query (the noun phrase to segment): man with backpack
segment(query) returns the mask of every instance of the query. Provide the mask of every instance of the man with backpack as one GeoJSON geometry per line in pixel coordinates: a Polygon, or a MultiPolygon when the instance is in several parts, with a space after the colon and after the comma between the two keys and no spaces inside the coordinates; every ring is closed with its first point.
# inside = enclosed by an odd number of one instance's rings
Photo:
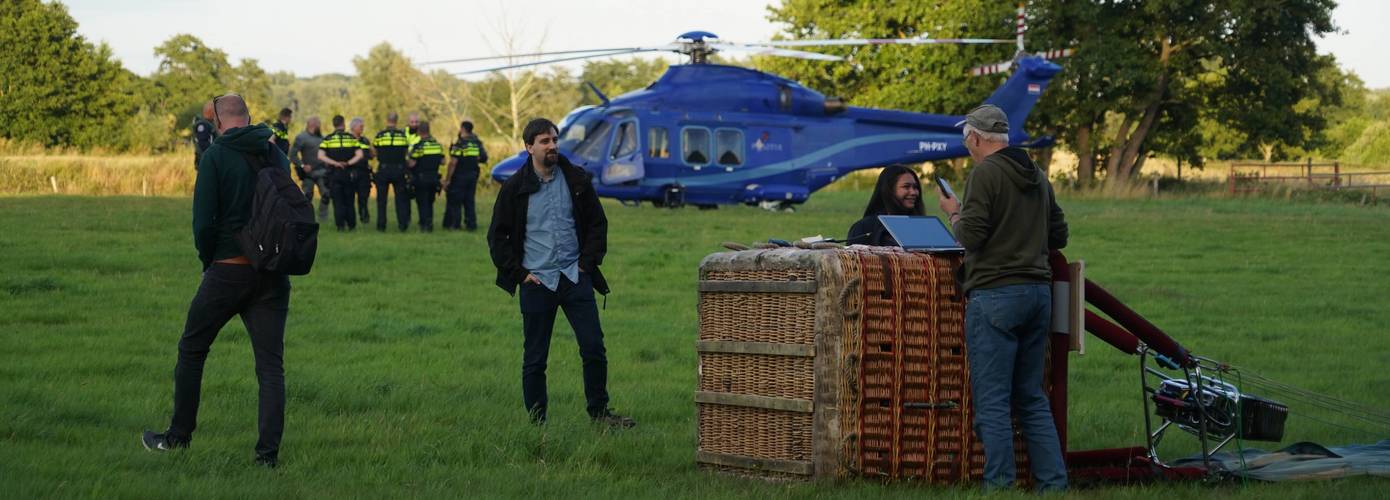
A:
{"type": "MultiPolygon", "coordinates": [[[[178,345],[178,358],[174,373],[174,407],[170,425],[163,434],[145,430],[141,443],[149,450],[166,450],[188,447],[196,426],[203,368],[209,349],[220,330],[233,316],[240,315],[249,335],[255,359],[255,370],[259,384],[258,439],[255,449],[257,465],[276,467],[285,413],[285,389],[283,363],[284,334],[290,295],[290,283],[285,273],[304,274],[308,267],[281,272],[266,272],[264,251],[253,255],[243,249],[248,245],[264,247],[247,241],[243,229],[260,224],[268,208],[259,208],[253,213],[253,205],[293,207],[298,218],[277,227],[302,227],[295,240],[285,243],[287,250],[301,244],[316,242],[312,208],[289,176],[289,163],[282,151],[269,141],[273,131],[264,125],[249,125],[249,111],[241,96],[227,95],[214,99],[214,123],[220,135],[202,156],[197,171],[193,203],[194,242],[204,269],[201,282],[189,308],[184,329],[178,345]],[[261,168],[285,169],[281,172],[260,172],[261,168]],[[269,178],[281,185],[266,186],[269,178]]],[[[269,245],[280,249],[280,239],[269,245]]],[[[313,249],[308,249],[311,264],[313,249]]]]}

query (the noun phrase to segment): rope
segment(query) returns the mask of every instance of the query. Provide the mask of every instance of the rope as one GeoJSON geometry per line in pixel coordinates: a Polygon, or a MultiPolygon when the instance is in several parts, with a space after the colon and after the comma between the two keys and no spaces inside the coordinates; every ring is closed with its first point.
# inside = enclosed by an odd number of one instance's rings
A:
{"type": "Polygon", "coordinates": [[[1307,398],[1302,394],[1276,386],[1266,385],[1259,382],[1251,382],[1257,386],[1268,392],[1285,396],[1292,400],[1315,408],[1372,424],[1379,427],[1390,429],[1390,420],[1378,415],[1364,413],[1338,406],[1325,404],[1317,400],[1307,398]]]}

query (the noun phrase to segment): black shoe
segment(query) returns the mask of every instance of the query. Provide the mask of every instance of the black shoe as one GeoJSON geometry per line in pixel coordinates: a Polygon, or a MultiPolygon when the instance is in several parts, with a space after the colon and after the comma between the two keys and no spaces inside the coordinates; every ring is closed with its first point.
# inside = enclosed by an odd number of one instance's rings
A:
{"type": "Polygon", "coordinates": [[[278,467],[278,458],[259,456],[254,461],[255,465],[265,467],[270,469],[274,469],[278,467]]]}
{"type": "Polygon", "coordinates": [[[635,421],[631,418],[612,413],[610,409],[606,409],[601,413],[591,416],[591,420],[595,423],[601,424],[606,426],[610,429],[626,429],[634,427],[636,425],[635,421]]]}
{"type": "Polygon", "coordinates": [[[148,451],[167,451],[179,448],[187,448],[190,443],[186,440],[182,440],[170,439],[167,433],[166,434],[156,433],[150,430],[145,430],[142,435],[142,444],[148,451]]]}

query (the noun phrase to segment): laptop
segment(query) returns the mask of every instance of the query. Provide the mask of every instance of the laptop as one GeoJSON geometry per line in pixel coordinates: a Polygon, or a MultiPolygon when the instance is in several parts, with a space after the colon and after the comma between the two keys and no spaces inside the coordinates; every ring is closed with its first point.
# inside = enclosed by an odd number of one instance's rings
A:
{"type": "Polygon", "coordinates": [[[940,252],[965,252],[963,248],[937,216],[879,215],[878,219],[903,249],[911,251],[940,252]]]}

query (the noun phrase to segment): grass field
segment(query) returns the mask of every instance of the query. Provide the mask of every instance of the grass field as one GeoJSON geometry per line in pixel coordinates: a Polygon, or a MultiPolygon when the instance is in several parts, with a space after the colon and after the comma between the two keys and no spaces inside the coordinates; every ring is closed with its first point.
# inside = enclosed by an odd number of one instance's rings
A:
{"type": "MultiPolygon", "coordinates": [[[[482,233],[322,233],[318,264],[310,276],[296,278],[286,339],[288,421],[279,470],[253,467],[256,395],[249,342],[239,321],[224,329],[208,361],[200,425],[192,449],[172,454],[147,453],[138,445],[138,432],[167,426],[177,339],[200,272],[189,234],[189,198],[0,197],[0,497],[438,497],[695,498],[975,496],[974,489],[933,489],[868,481],[776,485],[712,475],[696,470],[694,410],[697,264],[721,242],[842,234],[862,209],[865,192],[821,193],[796,214],[776,214],[738,207],[714,211],[638,209],[606,204],[612,227],[606,270],[613,290],[604,312],[614,409],[640,421],[636,429],[608,435],[590,426],[583,414],[578,357],[567,326],[558,321],[551,363],[551,424],[541,429],[526,424],[520,401],[520,320],[515,301],[492,285],[493,275],[482,233]]],[[[1088,261],[1088,275],[1198,353],[1235,363],[1276,379],[1384,408],[1390,399],[1390,211],[1379,207],[1255,200],[1063,200],[1073,232],[1068,257],[1088,261]]],[[[1143,441],[1135,362],[1091,338],[1088,355],[1072,359],[1070,446],[1074,449],[1133,445],[1143,441]]],[[[1269,485],[1174,485],[1093,489],[1071,493],[1086,498],[1186,496],[1326,498],[1384,498],[1390,481],[1363,478],[1330,482],[1269,485]]],[[[1285,443],[1307,440],[1331,445],[1379,441],[1390,436],[1338,430],[1301,418],[1295,406],[1285,443]]],[[[1194,452],[1193,440],[1170,437],[1170,455],[1194,452]]],[[[479,211],[486,222],[490,200],[479,211]]]]}

